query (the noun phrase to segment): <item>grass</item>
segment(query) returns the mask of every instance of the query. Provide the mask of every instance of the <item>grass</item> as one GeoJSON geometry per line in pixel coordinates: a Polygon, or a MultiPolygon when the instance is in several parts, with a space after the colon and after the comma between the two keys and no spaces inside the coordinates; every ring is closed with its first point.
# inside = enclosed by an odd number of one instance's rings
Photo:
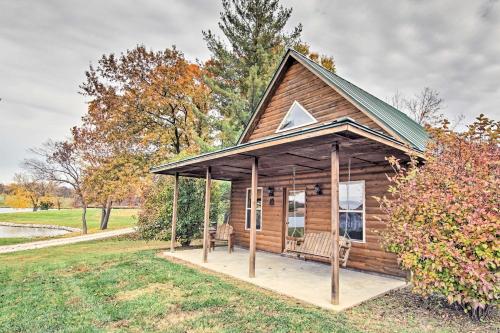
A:
{"type": "Polygon", "coordinates": [[[168,245],[161,242],[147,242],[121,238],[0,255],[0,332],[109,332],[150,332],[154,331],[173,332],[381,332],[493,332],[498,322],[477,324],[469,321],[467,317],[458,313],[444,321],[442,309],[427,308],[414,303],[414,297],[404,290],[393,293],[343,313],[335,313],[304,305],[260,289],[243,282],[191,268],[158,257],[157,253],[168,245]]]}
{"type": "Polygon", "coordinates": [[[22,243],[30,242],[32,240],[29,238],[0,238],[0,246],[7,245],[12,245],[22,243]]]}
{"type": "Polygon", "coordinates": [[[260,332],[264,331],[285,332],[360,332],[347,322],[345,316],[309,307],[305,307],[254,289],[159,258],[155,253],[164,243],[123,240],[107,240],[0,256],[0,332],[45,332],[52,331],[65,332],[146,331],[183,332],[260,332]]]}
{"type": "MultiPolygon", "coordinates": [[[[77,228],[81,228],[81,219],[82,209],[63,209],[61,210],[56,210],[28,212],[4,213],[0,214],[0,222],[43,224],[57,225],[77,228]]],[[[108,229],[116,229],[129,227],[135,224],[138,209],[113,209],[111,213],[108,225],[108,229]]],[[[99,231],[99,226],[101,214],[101,209],[95,208],[91,208],[87,210],[87,222],[89,234],[90,233],[99,231]]]]}

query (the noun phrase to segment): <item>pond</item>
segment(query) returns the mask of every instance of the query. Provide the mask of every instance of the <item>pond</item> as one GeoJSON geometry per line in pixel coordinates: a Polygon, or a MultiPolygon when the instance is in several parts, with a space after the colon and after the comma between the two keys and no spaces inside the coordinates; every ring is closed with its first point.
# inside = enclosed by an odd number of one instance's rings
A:
{"type": "Polygon", "coordinates": [[[0,225],[0,238],[20,238],[43,237],[47,237],[58,236],[66,234],[70,232],[68,230],[52,228],[40,226],[35,227],[29,226],[16,226],[0,225]]]}

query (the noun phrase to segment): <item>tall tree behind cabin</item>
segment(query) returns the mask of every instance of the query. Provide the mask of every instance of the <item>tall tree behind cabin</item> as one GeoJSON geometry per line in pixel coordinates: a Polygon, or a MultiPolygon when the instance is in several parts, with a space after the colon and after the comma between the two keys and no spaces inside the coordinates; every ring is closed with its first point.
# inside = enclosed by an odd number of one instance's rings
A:
{"type": "Polygon", "coordinates": [[[222,0],[223,10],[220,15],[219,27],[227,42],[214,34],[211,30],[203,31],[203,36],[212,55],[206,66],[209,73],[206,81],[212,90],[215,106],[225,120],[220,122],[221,140],[223,145],[234,144],[240,132],[247,122],[251,113],[256,107],[285,49],[298,43],[301,35],[302,25],[297,25],[289,33],[285,33],[285,27],[292,13],[292,9],[281,6],[278,0],[222,0]]]}

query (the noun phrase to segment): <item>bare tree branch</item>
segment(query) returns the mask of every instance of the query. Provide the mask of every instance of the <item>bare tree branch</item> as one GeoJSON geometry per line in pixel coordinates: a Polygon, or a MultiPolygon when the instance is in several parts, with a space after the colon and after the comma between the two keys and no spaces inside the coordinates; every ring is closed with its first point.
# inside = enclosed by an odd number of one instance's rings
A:
{"type": "Polygon", "coordinates": [[[84,162],[81,156],[81,152],[74,142],[48,140],[41,147],[30,149],[30,152],[37,156],[34,158],[26,159],[23,164],[24,168],[28,170],[39,179],[43,180],[71,186],[74,190],[76,195],[81,202],[83,210],[82,219],[82,229],[83,233],[87,233],[86,215],[85,215],[87,203],[86,198],[86,192],[84,187],[83,178],[84,162]]]}

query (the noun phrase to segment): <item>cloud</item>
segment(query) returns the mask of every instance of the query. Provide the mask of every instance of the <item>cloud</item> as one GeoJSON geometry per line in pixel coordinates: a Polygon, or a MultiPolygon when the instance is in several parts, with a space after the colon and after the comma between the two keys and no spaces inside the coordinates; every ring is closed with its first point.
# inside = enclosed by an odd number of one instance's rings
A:
{"type": "Polygon", "coordinates": [[[479,12],[482,18],[487,19],[489,18],[494,8],[494,7],[498,2],[498,0],[487,0],[489,1],[485,1],[483,5],[480,8],[479,12]]]}
{"type": "Polygon", "coordinates": [[[378,96],[384,98],[391,95],[397,90],[410,95],[427,86],[439,90],[446,101],[446,114],[451,118],[460,113],[466,114],[468,122],[481,113],[499,119],[500,111],[496,106],[500,93],[498,81],[500,61],[500,24],[497,1],[470,2],[444,1],[331,1],[327,2],[315,1],[304,2],[296,0],[286,2],[294,7],[294,21],[304,23],[304,38],[315,49],[335,57],[339,74],[378,96]]]}
{"type": "MultiPolygon", "coordinates": [[[[69,128],[78,123],[85,110],[85,100],[78,92],[78,85],[84,80],[84,71],[104,53],[118,53],[139,44],[155,49],[162,49],[175,44],[191,60],[208,58],[209,54],[200,31],[210,29],[216,31],[221,4],[219,0],[207,1],[136,1],[110,0],[106,1],[28,0],[9,1],[0,0],[0,104],[0,182],[10,181],[29,148],[38,145],[48,138],[61,139],[69,134],[69,128]]],[[[311,44],[312,48],[324,54],[333,55],[340,75],[383,99],[398,91],[411,95],[428,86],[440,91],[446,103],[446,113],[450,118],[459,113],[466,114],[468,122],[481,113],[497,119],[500,115],[497,105],[500,98],[500,17],[498,2],[490,0],[461,2],[450,0],[435,1],[413,0],[392,1],[286,0],[282,5],[294,8],[289,28],[300,22],[304,25],[303,40],[311,44]]]]}

